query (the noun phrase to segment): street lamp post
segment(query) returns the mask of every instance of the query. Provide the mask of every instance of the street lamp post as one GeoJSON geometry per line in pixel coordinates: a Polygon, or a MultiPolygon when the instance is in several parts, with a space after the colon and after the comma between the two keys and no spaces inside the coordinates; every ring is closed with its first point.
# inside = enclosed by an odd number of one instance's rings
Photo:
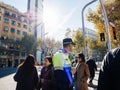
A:
{"type": "MultiPolygon", "coordinates": [[[[44,47],[45,49],[44,45],[45,47],[44,43],[45,35],[49,34],[48,33],[47,31],[47,33],[43,32],[43,27],[41,26],[41,56],[45,55],[42,53],[43,51],[44,53],[44,47]]],[[[36,28],[44,23],[40,23],[34,27],[35,31],[34,31],[36,39],[37,39],[37,29],[36,28]]],[[[36,53],[35,51],[35,55],[36,57],[36,53]]],[[[41,59],[42,61],[42,58],[41,59]]]]}
{"type": "Polygon", "coordinates": [[[37,40],[37,27],[43,24],[44,23],[40,23],[34,27],[35,30],[34,33],[37,40]]]}
{"type": "MultiPolygon", "coordinates": [[[[37,41],[37,27],[41,26],[43,23],[42,22],[33,27],[34,33],[34,35],[37,41]]],[[[34,53],[34,54],[37,59],[37,47],[34,53]]],[[[41,29],[41,34],[42,34],[43,34],[42,31],[42,27],[41,29]]],[[[42,39],[42,35],[41,36],[41,40],[42,39]]],[[[42,50],[41,48],[41,53],[42,51],[42,50]]],[[[42,48],[42,44],[41,47],[42,48]]]]}
{"type": "Polygon", "coordinates": [[[100,3],[102,8],[102,12],[105,20],[103,21],[105,21],[106,31],[107,39],[107,43],[108,51],[112,50],[111,49],[111,42],[109,29],[109,25],[107,16],[105,8],[103,2],[103,0],[99,0],[100,3]]]}
{"type": "Polygon", "coordinates": [[[41,56],[42,56],[41,60],[43,61],[43,59],[45,55],[45,37],[48,33],[49,32],[42,34],[42,31],[41,33],[41,52],[42,50],[41,56]]]}
{"type": "Polygon", "coordinates": [[[82,25],[83,33],[83,37],[84,49],[84,55],[87,56],[87,50],[86,52],[87,48],[86,45],[85,34],[86,32],[85,31],[84,18],[84,11],[86,8],[88,6],[93,3],[97,1],[98,0],[94,0],[90,2],[85,5],[82,10],[82,25]]]}

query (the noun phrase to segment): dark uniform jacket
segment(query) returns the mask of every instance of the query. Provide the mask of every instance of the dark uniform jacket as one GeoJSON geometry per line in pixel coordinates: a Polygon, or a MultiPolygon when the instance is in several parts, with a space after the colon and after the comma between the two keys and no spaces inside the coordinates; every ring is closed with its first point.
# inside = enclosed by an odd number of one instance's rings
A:
{"type": "Polygon", "coordinates": [[[107,54],[104,58],[101,70],[100,71],[99,77],[98,86],[97,90],[120,90],[120,48],[117,48],[113,50],[108,53],[107,54]]]}

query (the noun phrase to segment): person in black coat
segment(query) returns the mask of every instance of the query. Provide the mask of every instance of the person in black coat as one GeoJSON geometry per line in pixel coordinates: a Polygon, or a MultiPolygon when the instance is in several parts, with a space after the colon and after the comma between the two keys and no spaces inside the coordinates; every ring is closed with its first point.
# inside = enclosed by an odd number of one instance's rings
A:
{"type": "Polygon", "coordinates": [[[54,73],[52,62],[52,57],[48,56],[45,58],[44,66],[41,71],[40,80],[39,86],[38,90],[40,90],[41,87],[42,89],[43,90],[53,90],[53,75],[54,77],[53,73],[54,75],[53,71],[54,73]]]}
{"type": "Polygon", "coordinates": [[[28,55],[25,61],[20,65],[19,66],[19,67],[16,74],[15,73],[14,79],[17,83],[16,90],[36,90],[37,89],[38,81],[38,76],[37,71],[35,65],[35,60],[33,55],[28,55]]]}
{"type": "Polygon", "coordinates": [[[103,63],[101,68],[100,71],[98,83],[98,87],[97,90],[120,90],[120,47],[119,47],[115,49],[110,51],[110,52],[107,53],[103,60],[103,63]]]}
{"type": "Polygon", "coordinates": [[[88,68],[89,66],[90,75],[90,79],[89,84],[92,85],[94,84],[92,82],[95,76],[95,71],[97,71],[97,66],[95,62],[91,57],[87,62],[88,68]]]}

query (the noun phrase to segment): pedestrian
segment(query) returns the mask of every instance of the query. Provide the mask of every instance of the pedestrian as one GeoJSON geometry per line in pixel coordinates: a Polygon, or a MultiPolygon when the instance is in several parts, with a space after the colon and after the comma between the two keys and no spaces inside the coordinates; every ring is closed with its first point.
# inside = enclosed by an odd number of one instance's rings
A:
{"type": "Polygon", "coordinates": [[[74,44],[71,38],[67,38],[63,39],[63,49],[62,49],[55,53],[53,57],[53,60],[54,70],[55,68],[54,73],[54,80],[56,84],[55,90],[72,90],[73,88],[72,89],[73,84],[73,80],[71,70],[71,60],[69,58],[69,53],[72,52],[72,48],[74,44]]]}
{"type": "Polygon", "coordinates": [[[95,71],[97,71],[97,66],[95,62],[92,58],[91,56],[87,62],[88,68],[89,66],[90,76],[89,85],[91,86],[92,85],[93,87],[93,82],[92,82],[95,76],[95,71]]]}
{"type": "Polygon", "coordinates": [[[117,48],[108,52],[105,56],[103,60],[103,61],[100,71],[98,82],[98,86],[97,90],[120,90],[120,47],[117,48]]]}
{"type": "Polygon", "coordinates": [[[38,76],[37,71],[35,65],[35,59],[33,55],[29,54],[26,59],[23,63],[19,65],[18,69],[14,77],[14,79],[17,83],[16,90],[36,90],[37,89],[38,81],[38,76]]]}
{"type": "Polygon", "coordinates": [[[52,61],[52,57],[48,56],[45,58],[44,65],[43,69],[42,67],[40,78],[40,82],[38,86],[39,86],[38,89],[39,90],[40,90],[41,87],[42,89],[43,90],[53,90],[53,81],[54,71],[52,61]]]}
{"type": "Polygon", "coordinates": [[[79,63],[77,67],[77,86],[78,90],[88,90],[88,86],[87,81],[90,76],[90,74],[88,66],[85,61],[85,57],[84,54],[80,53],[78,56],[78,61],[79,63]]]}
{"type": "Polygon", "coordinates": [[[78,59],[78,57],[76,57],[75,62],[73,65],[74,68],[76,69],[74,73],[74,90],[78,90],[77,85],[77,69],[79,64],[78,59]]]}

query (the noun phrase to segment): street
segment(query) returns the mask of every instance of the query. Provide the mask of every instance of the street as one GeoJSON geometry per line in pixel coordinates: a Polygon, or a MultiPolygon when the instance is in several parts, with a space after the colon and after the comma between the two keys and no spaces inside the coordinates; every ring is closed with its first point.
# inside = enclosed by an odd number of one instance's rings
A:
{"type": "MultiPolygon", "coordinates": [[[[95,77],[93,83],[95,86],[96,87],[97,87],[98,81],[99,71],[97,71],[95,75],[95,77]]],[[[89,87],[89,90],[97,90],[97,88],[95,88],[89,87]]]]}
{"type": "Polygon", "coordinates": [[[120,90],[119,84],[120,78],[119,65],[119,61],[116,59],[120,59],[120,24],[120,15],[119,17],[120,9],[120,0],[0,0],[0,90],[15,90],[17,85],[18,89],[26,89],[28,90],[36,88],[39,86],[46,90],[46,89],[53,90],[53,88],[64,90],[68,90],[73,87],[73,90],[77,88],[81,89],[96,90],[100,88],[100,90],[109,90],[110,87],[113,90],[120,90]],[[86,81],[89,76],[91,80],[86,81]],[[40,78],[39,83],[38,82],[38,75],[40,78]],[[18,68],[20,70],[15,74],[18,68]],[[98,83],[98,79],[100,75],[99,84],[98,83]],[[101,66],[103,70],[100,71],[101,66]],[[14,82],[13,76],[16,80],[14,82]]]}
{"type": "Polygon", "coordinates": [[[15,83],[13,79],[14,74],[11,74],[2,78],[0,78],[0,90],[15,90],[16,85],[16,81],[15,83]]]}
{"type": "MultiPolygon", "coordinates": [[[[13,79],[13,77],[15,73],[11,73],[13,74],[5,75],[5,76],[0,78],[0,90],[15,90],[16,84],[16,83],[13,79]]],[[[97,70],[96,75],[94,79],[94,83],[93,81],[94,85],[97,85],[98,76],[99,72],[97,70]]],[[[96,89],[89,87],[89,90],[98,90],[96,89]]],[[[14,68],[11,70],[9,71],[14,71],[15,69],[14,68]]],[[[4,71],[6,71],[5,68],[4,71]]],[[[0,74],[1,76],[1,71],[0,74]]]]}

